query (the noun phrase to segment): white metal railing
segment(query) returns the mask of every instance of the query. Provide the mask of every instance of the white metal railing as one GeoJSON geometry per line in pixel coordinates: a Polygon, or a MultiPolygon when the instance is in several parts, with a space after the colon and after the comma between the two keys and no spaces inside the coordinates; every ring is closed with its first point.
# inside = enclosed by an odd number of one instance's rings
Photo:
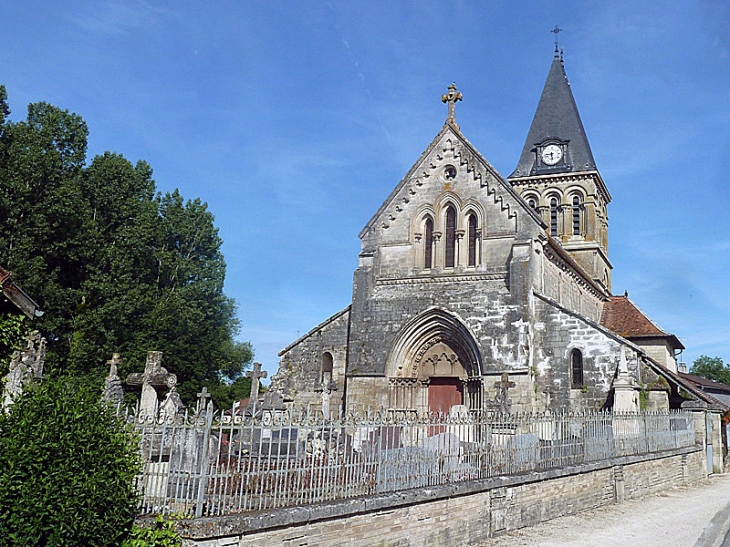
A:
{"type": "Polygon", "coordinates": [[[172,513],[190,516],[219,515],[299,505],[468,480],[548,469],[628,455],[637,455],[690,446],[695,443],[694,420],[689,412],[622,414],[601,413],[520,415],[514,414],[467,413],[418,415],[407,412],[379,411],[342,415],[326,419],[320,413],[281,411],[260,413],[254,418],[211,411],[156,419],[127,413],[126,418],[138,430],[144,467],[138,479],[141,514],[172,513]]]}

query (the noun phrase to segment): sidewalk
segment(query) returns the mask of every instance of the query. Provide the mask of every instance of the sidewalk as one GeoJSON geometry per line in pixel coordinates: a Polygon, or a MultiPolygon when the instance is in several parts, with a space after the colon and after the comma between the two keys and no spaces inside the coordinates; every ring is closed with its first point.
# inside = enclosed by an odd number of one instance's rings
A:
{"type": "Polygon", "coordinates": [[[664,493],[549,521],[536,526],[511,532],[497,538],[480,543],[480,547],[611,547],[627,542],[644,547],[720,547],[730,524],[730,474],[709,477],[708,483],[697,486],[676,488],[664,493]]]}

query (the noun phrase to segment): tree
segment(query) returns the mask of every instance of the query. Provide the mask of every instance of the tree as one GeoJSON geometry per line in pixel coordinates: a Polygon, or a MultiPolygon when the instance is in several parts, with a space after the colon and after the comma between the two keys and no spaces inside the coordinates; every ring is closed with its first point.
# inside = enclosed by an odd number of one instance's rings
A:
{"type": "Polygon", "coordinates": [[[724,364],[722,359],[718,357],[711,358],[703,354],[693,362],[690,372],[716,382],[730,385],[730,366],[724,364]]]}
{"type": "Polygon", "coordinates": [[[114,351],[123,355],[120,377],[143,367],[147,350],[163,351],[165,366],[179,377],[178,389],[184,400],[190,401],[203,385],[218,393],[227,393],[254,356],[250,344],[236,340],[239,333],[235,302],[223,293],[226,266],[221,250],[222,241],[206,204],[199,199],[187,200],[177,191],[158,194],[150,165],[141,161],[133,164],[121,155],[107,152],[86,163],[87,126],[81,117],[45,103],[30,104],[26,121],[9,122],[5,88],[0,89],[0,263],[8,267],[46,313],[33,324],[47,339],[47,369],[100,380],[106,373],[106,361],[114,351]]]}
{"type": "Polygon", "coordinates": [[[100,401],[98,388],[93,389],[69,378],[47,380],[41,385],[31,385],[13,404],[9,413],[0,413],[0,537],[10,544],[27,547],[48,545],[63,546],[82,545],[97,546],[118,545],[130,532],[137,510],[137,496],[133,481],[140,468],[137,442],[123,422],[117,418],[113,409],[100,401]]]}

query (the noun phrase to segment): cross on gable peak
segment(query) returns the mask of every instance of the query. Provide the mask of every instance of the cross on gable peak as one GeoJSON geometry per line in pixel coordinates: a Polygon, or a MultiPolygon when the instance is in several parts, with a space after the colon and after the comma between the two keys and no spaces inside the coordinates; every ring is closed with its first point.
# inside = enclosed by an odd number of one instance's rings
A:
{"type": "Polygon", "coordinates": [[[455,106],[456,102],[463,100],[463,95],[457,88],[455,83],[448,86],[448,93],[442,95],[442,102],[447,103],[448,107],[448,111],[447,122],[450,122],[456,125],[455,114],[455,106]]]}

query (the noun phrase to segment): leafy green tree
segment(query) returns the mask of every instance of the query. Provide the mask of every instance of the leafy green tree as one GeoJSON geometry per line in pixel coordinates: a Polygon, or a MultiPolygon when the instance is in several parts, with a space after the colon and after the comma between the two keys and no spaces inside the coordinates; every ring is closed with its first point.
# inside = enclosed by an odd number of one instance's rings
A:
{"type": "MultiPolygon", "coordinates": [[[[32,324],[47,338],[47,369],[101,380],[106,372],[106,361],[114,351],[123,354],[120,376],[142,369],[147,350],[163,351],[165,366],[179,377],[178,389],[184,400],[191,401],[202,384],[222,395],[231,391],[236,380],[254,356],[250,344],[235,340],[239,333],[235,303],[223,293],[226,266],[214,217],[200,199],[185,200],[178,191],[158,194],[150,166],[144,162],[133,164],[121,155],[107,152],[86,163],[87,126],[79,116],[44,103],[30,104],[26,121],[10,123],[5,89],[0,87],[0,238],[0,263],[14,272],[14,276],[46,313],[32,324]]],[[[216,404],[229,396],[218,395],[216,404]]]]}
{"type": "Polygon", "coordinates": [[[133,481],[140,468],[137,442],[124,423],[117,418],[113,410],[100,401],[98,387],[94,389],[65,377],[30,386],[15,402],[9,413],[0,413],[0,536],[5,544],[27,547],[52,545],[57,546],[100,546],[119,545],[130,532],[137,510],[137,497],[133,481]]]}
{"type": "Polygon", "coordinates": [[[712,358],[703,354],[693,362],[690,373],[695,374],[714,381],[730,385],[730,366],[724,364],[722,359],[718,357],[712,358]]]}

